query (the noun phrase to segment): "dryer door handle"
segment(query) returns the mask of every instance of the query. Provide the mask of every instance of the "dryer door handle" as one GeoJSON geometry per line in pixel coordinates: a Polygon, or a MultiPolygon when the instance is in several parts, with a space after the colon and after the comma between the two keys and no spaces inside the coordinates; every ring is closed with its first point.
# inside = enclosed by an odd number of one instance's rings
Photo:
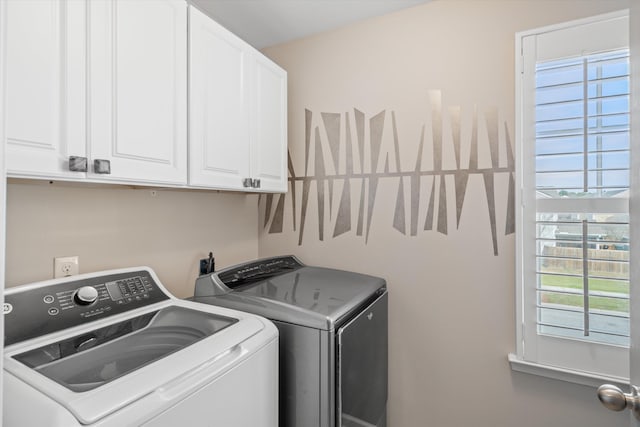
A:
{"type": "Polygon", "coordinates": [[[169,382],[157,389],[157,393],[165,400],[172,400],[192,390],[197,388],[204,383],[211,382],[212,378],[216,377],[227,371],[227,369],[234,364],[236,360],[240,358],[248,352],[239,345],[235,346],[211,359],[201,365],[192,371],[181,377],[169,382]]]}

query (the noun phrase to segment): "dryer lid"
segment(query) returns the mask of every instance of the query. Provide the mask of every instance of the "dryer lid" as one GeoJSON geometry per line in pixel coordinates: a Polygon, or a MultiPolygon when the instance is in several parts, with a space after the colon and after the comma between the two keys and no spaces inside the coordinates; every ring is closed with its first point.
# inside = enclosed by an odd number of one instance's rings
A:
{"type": "Polygon", "coordinates": [[[225,269],[209,277],[201,276],[196,283],[195,301],[222,306],[261,315],[267,318],[321,329],[331,330],[360,307],[386,290],[386,283],[384,279],[359,273],[319,267],[304,266],[292,257],[279,257],[271,259],[265,259],[225,269]],[[229,282],[229,278],[237,277],[239,273],[246,275],[245,270],[251,271],[250,281],[229,282]],[[268,266],[274,264],[284,262],[285,267],[273,272],[268,266]],[[261,280],[253,280],[254,275],[261,280]],[[266,267],[260,268],[261,263],[266,267]]]}

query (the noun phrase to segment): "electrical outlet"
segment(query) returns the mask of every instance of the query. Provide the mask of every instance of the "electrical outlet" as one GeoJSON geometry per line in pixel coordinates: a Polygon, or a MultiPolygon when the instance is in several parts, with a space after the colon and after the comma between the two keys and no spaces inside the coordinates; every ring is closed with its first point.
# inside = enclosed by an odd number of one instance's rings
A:
{"type": "Polygon", "coordinates": [[[68,276],[77,275],[79,272],[79,256],[71,256],[69,257],[60,257],[54,258],[54,278],[64,277],[68,276]]]}

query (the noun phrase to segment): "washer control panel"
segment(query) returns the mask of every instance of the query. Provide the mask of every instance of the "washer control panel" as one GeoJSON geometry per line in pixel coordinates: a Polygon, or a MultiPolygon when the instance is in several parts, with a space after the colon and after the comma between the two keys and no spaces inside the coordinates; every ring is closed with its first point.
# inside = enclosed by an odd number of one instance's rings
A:
{"type": "Polygon", "coordinates": [[[169,298],[158,286],[147,270],[142,270],[94,277],[74,281],[72,276],[66,281],[50,285],[17,291],[6,294],[4,306],[5,346],[75,326],[96,319],[120,313],[164,300],[169,298]]]}

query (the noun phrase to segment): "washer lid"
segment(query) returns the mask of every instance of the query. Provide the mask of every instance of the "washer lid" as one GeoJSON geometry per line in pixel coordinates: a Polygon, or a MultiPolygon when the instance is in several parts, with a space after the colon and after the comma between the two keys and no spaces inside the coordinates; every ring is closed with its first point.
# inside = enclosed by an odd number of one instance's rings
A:
{"type": "MultiPolygon", "coordinates": [[[[27,343],[5,352],[5,369],[67,408],[83,424],[91,424],[120,409],[152,394],[159,394],[158,400],[167,405],[169,400],[181,398],[171,388],[171,384],[196,372],[198,377],[219,376],[247,354],[244,343],[265,331],[265,325],[259,318],[239,316],[237,319],[216,314],[214,306],[210,310],[192,303],[177,301],[168,306],[117,322],[54,342],[38,346],[27,343]],[[223,371],[213,369],[219,365],[223,371]]],[[[155,408],[159,411],[167,408],[155,408]]]]}
{"type": "Polygon", "coordinates": [[[14,359],[34,369],[41,374],[74,392],[82,392],[94,389],[216,333],[237,322],[239,320],[175,306],[171,306],[94,330],[15,355],[14,359]]]}
{"type": "Polygon", "coordinates": [[[219,293],[215,296],[196,293],[195,301],[228,307],[261,315],[271,319],[322,329],[331,330],[343,319],[360,306],[386,289],[386,282],[381,278],[345,271],[326,268],[303,266],[293,271],[271,277],[244,287],[238,287],[223,294],[219,293]]]}

